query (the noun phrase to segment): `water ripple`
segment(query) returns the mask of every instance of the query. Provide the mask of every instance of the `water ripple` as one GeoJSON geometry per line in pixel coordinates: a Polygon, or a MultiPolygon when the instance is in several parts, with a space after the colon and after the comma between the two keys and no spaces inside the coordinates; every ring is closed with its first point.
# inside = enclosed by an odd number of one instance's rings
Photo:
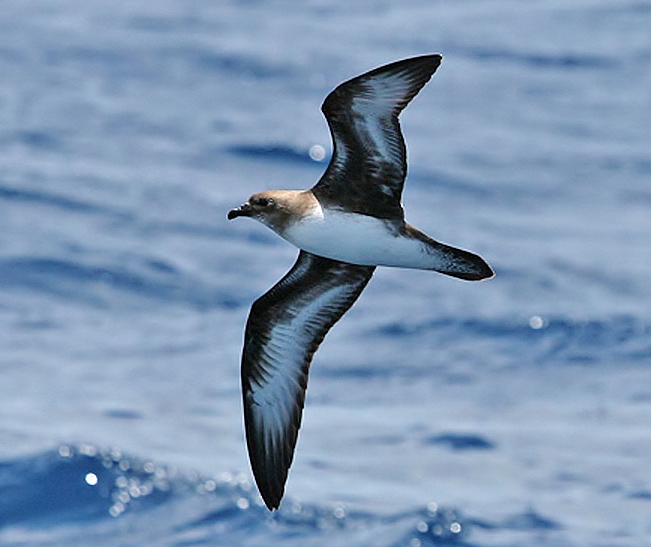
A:
{"type": "Polygon", "coordinates": [[[143,259],[136,270],[135,266],[127,267],[92,265],[77,261],[46,257],[17,257],[0,260],[0,285],[7,287],[19,287],[82,301],[92,304],[103,304],[110,295],[99,289],[103,287],[140,297],[151,298],[167,302],[183,302],[202,309],[217,307],[235,308],[247,303],[235,298],[228,290],[210,286],[180,273],[175,267],[161,260],[143,259]]]}
{"type": "Polygon", "coordinates": [[[634,316],[623,315],[609,318],[577,320],[565,317],[547,317],[535,316],[519,321],[511,319],[457,318],[444,317],[417,322],[394,322],[383,324],[366,333],[367,335],[402,339],[413,339],[424,336],[441,350],[460,345],[479,345],[485,343],[494,344],[494,352],[509,352],[521,363],[523,355],[528,356],[528,364],[557,363],[595,364],[624,359],[633,362],[647,362],[651,356],[651,323],[634,316]]]}
{"type": "Polygon", "coordinates": [[[308,541],[312,545],[356,545],[371,544],[384,547],[442,545],[464,545],[472,527],[471,521],[455,510],[430,503],[423,509],[387,516],[348,510],[345,506],[322,507],[285,500],[280,510],[271,515],[263,506],[252,484],[243,475],[224,472],[211,479],[128,456],[116,448],[102,449],[90,444],[63,444],[56,450],[0,463],[0,539],[12,538],[12,532],[22,526],[22,538],[46,530],[67,545],[82,545],[93,532],[82,523],[87,523],[104,538],[111,537],[110,544],[99,538],[99,545],[116,545],[128,539],[129,544],[159,544],[163,537],[165,545],[229,545],[280,544],[297,547],[308,541]],[[127,518],[131,525],[120,525],[127,518]]]}

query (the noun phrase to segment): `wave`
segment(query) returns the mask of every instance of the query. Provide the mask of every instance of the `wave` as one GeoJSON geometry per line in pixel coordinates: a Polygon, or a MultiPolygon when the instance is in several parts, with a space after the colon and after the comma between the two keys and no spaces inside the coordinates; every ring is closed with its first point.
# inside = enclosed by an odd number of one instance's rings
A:
{"type": "Polygon", "coordinates": [[[477,542],[469,543],[470,536],[508,531],[546,533],[563,530],[560,524],[529,509],[496,522],[463,516],[458,510],[441,507],[432,501],[423,507],[391,515],[348,510],[344,506],[324,507],[305,505],[286,499],[280,509],[272,514],[264,507],[253,486],[244,475],[224,472],[216,477],[206,477],[126,455],[117,449],[103,449],[87,444],[76,445],[64,444],[57,449],[0,463],[0,543],[5,547],[58,545],[108,547],[133,545],[144,546],[232,545],[245,546],[263,545],[348,547],[374,545],[378,547],[477,546],[477,542]]]}
{"type": "MultiPolygon", "coordinates": [[[[388,343],[394,347],[436,348],[436,353],[444,361],[461,348],[492,356],[490,360],[476,359],[477,365],[484,368],[492,362],[524,367],[551,365],[608,366],[613,364],[646,365],[651,358],[651,323],[639,317],[628,315],[597,319],[576,319],[560,316],[535,316],[518,318],[440,317],[418,321],[393,321],[375,325],[362,331],[361,335],[373,341],[379,348],[388,343]]],[[[425,377],[430,374],[438,374],[437,369],[430,366],[429,361],[420,368],[412,362],[405,363],[379,358],[356,366],[322,363],[317,374],[343,378],[425,377]]]]}
{"type": "Polygon", "coordinates": [[[45,191],[19,188],[8,186],[0,186],[0,200],[15,202],[30,203],[38,205],[44,205],[67,212],[77,212],[82,213],[110,215],[117,218],[124,219],[131,218],[125,213],[120,213],[103,206],[88,202],[70,198],[62,195],[45,191]]]}
{"type": "Polygon", "coordinates": [[[103,305],[108,297],[98,287],[103,285],[115,290],[137,296],[154,299],[169,303],[181,302],[199,309],[225,308],[230,309],[248,304],[245,300],[240,301],[227,290],[209,286],[196,279],[191,278],[177,271],[173,265],[159,259],[139,258],[139,263],[132,266],[104,265],[92,265],[76,260],[34,256],[9,258],[0,261],[0,285],[7,287],[18,287],[97,305],[103,305]]]}
{"type": "Polygon", "coordinates": [[[508,50],[495,48],[465,46],[451,46],[448,50],[469,56],[476,59],[491,61],[508,62],[540,69],[563,70],[575,70],[579,69],[592,70],[611,70],[617,67],[619,63],[617,59],[603,55],[593,54],[572,54],[568,53],[550,54],[508,50]]]}
{"type": "Polygon", "coordinates": [[[321,163],[325,164],[329,161],[329,157],[324,156],[320,156],[313,157],[308,149],[299,149],[283,143],[277,143],[268,145],[248,144],[237,144],[226,147],[225,151],[236,156],[247,159],[254,158],[274,162],[279,162],[306,165],[313,165],[321,163]]]}
{"type": "Polygon", "coordinates": [[[486,523],[475,523],[451,509],[443,509],[432,503],[421,509],[390,516],[348,511],[343,507],[327,508],[303,505],[286,500],[280,511],[270,514],[263,506],[250,482],[242,475],[225,472],[214,478],[203,477],[127,456],[116,449],[102,450],[92,445],[62,445],[57,449],[0,463],[0,543],[7,546],[30,545],[88,545],[91,537],[95,545],[259,545],[264,544],[303,545],[382,545],[389,546],[466,545],[469,529],[474,526],[487,527],[486,523]]]}

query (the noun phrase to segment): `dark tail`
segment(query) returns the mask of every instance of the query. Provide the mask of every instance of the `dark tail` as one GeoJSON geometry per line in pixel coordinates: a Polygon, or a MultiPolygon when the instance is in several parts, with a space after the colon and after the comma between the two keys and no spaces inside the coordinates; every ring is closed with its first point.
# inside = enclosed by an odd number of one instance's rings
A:
{"type": "Polygon", "coordinates": [[[467,251],[439,243],[441,251],[447,259],[444,267],[435,271],[454,277],[471,281],[477,281],[495,276],[492,269],[486,261],[478,255],[467,251]]]}

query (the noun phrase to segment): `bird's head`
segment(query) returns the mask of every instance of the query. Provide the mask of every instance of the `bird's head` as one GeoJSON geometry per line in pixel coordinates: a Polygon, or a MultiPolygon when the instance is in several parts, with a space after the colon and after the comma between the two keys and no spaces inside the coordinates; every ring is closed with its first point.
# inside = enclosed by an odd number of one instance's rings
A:
{"type": "Polygon", "coordinates": [[[276,231],[282,230],[290,220],[296,209],[295,205],[297,196],[300,192],[292,191],[268,191],[252,195],[249,200],[237,208],[233,209],[228,212],[228,219],[231,220],[241,216],[246,217],[250,217],[257,220],[276,231]]]}

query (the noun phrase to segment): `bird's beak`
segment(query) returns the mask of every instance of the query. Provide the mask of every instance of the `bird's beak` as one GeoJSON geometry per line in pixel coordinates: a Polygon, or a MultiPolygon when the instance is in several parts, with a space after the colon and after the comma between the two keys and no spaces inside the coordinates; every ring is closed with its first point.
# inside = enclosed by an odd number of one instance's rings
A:
{"type": "Polygon", "coordinates": [[[243,216],[251,217],[252,213],[252,208],[248,202],[243,204],[239,207],[231,210],[228,213],[228,219],[231,220],[238,217],[243,216]]]}

